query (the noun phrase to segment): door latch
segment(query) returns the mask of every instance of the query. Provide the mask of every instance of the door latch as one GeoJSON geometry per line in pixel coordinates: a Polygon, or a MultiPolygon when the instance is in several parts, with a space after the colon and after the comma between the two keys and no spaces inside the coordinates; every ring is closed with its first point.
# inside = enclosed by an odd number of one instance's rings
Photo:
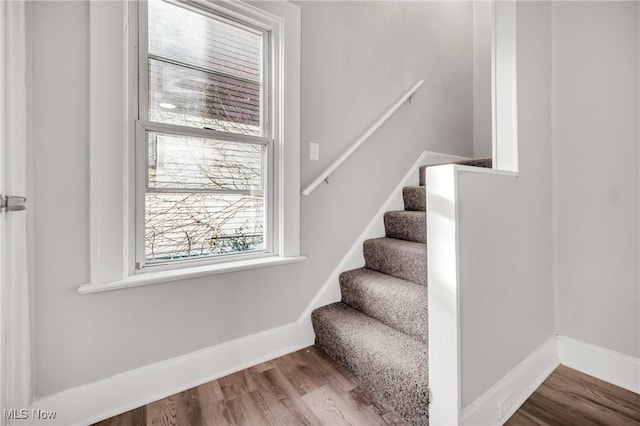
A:
{"type": "Polygon", "coordinates": [[[0,213],[6,212],[17,211],[21,211],[26,209],[26,198],[19,196],[5,196],[0,194],[0,213]]]}

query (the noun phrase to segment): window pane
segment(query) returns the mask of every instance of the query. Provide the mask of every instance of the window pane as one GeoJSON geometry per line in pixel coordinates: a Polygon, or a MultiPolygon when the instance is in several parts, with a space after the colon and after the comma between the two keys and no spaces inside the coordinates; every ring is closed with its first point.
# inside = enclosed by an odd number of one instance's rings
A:
{"type": "Polygon", "coordinates": [[[155,55],[191,64],[211,70],[259,82],[261,79],[262,33],[206,16],[166,2],[156,0],[148,2],[149,26],[149,53],[155,55]]]}
{"type": "Polygon", "coordinates": [[[248,135],[261,135],[260,86],[256,83],[251,83],[168,63],[159,60],[149,59],[149,120],[158,122],[203,128],[210,128],[215,130],[248,135]]]}
{"type": "MultiPolygon", "coordinates": [[[[169,261],[265,250],[264,167],[267,149],[263,144],[225,141],[208,137],[177,135],[172,133],[184,133],[179,127],[166,126],[175,129],[168,132],[146,131],[146,183],[144,217],[145,259],[148,264],[169,261]]],[[[205,12],[190,11],[187,7],[156,0],[148,2],[148,61],[141,64],[148,77],[148,98],[140,100],[148,114],[141,119],[166,124],[210,129],[236,134],[263,136],[265,109],[263,78],[266,72],[263,63],[263,39],[269,33],[205,12]]]]}
{"type": "Polygon", "coordinates": [[[145,225],[145,247],[146,259],[148,263],[226,254],[259,251],[264,249],[264,218],[263,197],[236,194],[176,193],[169,194],[147,193],[145,200],[146,204],[145,225]]]}
{"type": "Polygon", "coordinates": [[[209,16],[158,0],[149,1],[148,12],[148,119],[156,122],[214,129],[220,131],[253,135],[262,135],[262,79],[263,69],[262,58],[263,32],[242,25],[228,22],[223,18],[209,16]]]}
{"type": "Polygon", "coordinates": [[[174,135],[152,132],[148,132],[148,178],[147,185],[149,189],[165,189],[170,188],[212,190],[258,191],[262,190],[262,183],[263,145],[222,141],[204,138],[174,135]]]}

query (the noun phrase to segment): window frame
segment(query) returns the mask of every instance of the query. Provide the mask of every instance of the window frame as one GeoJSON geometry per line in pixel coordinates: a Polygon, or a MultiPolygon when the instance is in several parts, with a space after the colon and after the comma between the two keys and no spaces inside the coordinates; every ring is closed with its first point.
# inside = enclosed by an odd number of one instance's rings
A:
{"type": "MultiPolygon", "coordinates": [[[[188,3],[171,0],[162,0],[168,3],[212,19],[243,27],[248,27],[262,35],[262,63],[260,101],[261,136],[245,135],[181,125],[151,121],[149,117],[149,92],[148,65],[150,56],[148,50],[148,1],[138,2],[138,24],[137,28],[138,46],[137,58],[138,106],[135,135],[136,155],[136,220],[135,274],[148,270],[168,270],[176,268],[184,268],[206,264],[224,263],[239,259],[253,259],[271,256],[275,254],[274,236],[278,234],[273,218],[274,214],[272,189],[274,130],[271,124],[279,122],[272,116],[277,112],[272,110],[272,59],[273,43],[272,26],[264,23],[228,15],[225,9],[212,3],[188,3]],[[146,254],[145,240],[146,224],[145,218],[146,210],[145,199],[148,192],[148,141],[147,136],[150,131],[181,136],[199,137],[224,141],[262,145],[264,149],[262,171],[264,225],[263,234],[263,249],[253,252],[230,253],[172,260],[148,262],[146,254]]],[[[184,190],[184,192],[208,192],[184,190]]]]}
{"type": "Polygon", "coordinates": [[[274,113],[272,139],[273,172],[268,187],[272,189],[273,251],[264,257],[235,259],[224,262],[210,262],[182,267],[136,269],[136,132],[138,113],[138,8],[136,0],[122,0],[117,2],[91,2],[89,6],[90,16],[90,40],[89,45],[90,85],[89,135],[90,179],[90,280],[78,287],[78,293],[84,294],[179,280],[303,261],[305,257],[300,255],[300,52],[301,16],[300,7],[287,1],[263,2],[254,6],[236,0],[213,2],[202,0],[187,0],[180,2],[192,6],[217,8],[225,15],[254,23],[259,22],[272,27],[271,76],[273,98],[268,100],[274,113]]]}

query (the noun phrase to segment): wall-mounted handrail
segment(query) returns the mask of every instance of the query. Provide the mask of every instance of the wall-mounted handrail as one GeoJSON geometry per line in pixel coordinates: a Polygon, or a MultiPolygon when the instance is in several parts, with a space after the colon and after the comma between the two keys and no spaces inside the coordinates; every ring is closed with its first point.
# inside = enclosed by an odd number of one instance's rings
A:
{"type": "Polygon", "coordinates": [[[336,169],[362,144],[383,124],[387,121],[390,116],[394,114],[397,109],[405,102],[410,99],[413,95],[420,87],[425,80],[421,80],[407,92],[372,126],[358,139],[337,159],[321,174],[302,192],[306,197],[312,192],[324,181],[328,179],[332,172],[336,169]]]}

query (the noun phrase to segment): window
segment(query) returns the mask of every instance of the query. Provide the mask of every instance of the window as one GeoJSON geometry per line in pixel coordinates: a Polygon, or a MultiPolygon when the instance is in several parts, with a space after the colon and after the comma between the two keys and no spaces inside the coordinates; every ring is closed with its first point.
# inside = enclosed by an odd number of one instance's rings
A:
{"type": "Polygon", "coordinates": [[[272,169],[271,87],[269,83],[271,31],[205,8],[201,9],[161,0],[152,0],[141,4],[139,83],[138,152],[137,167],[145,170],[138,188],[145,195],[139,200],[137,268],[202,259],[227,258],[232,255],[268,253],[272,252],[270,207],[272,203],[270,185],[272,169]]]}
{"type": "Polygon", "coordinates": [[[120,2],[90,2],[90,215],[91,281],[79,288],[79,293],[88,293],[304,260],[299,249],[300,176],[300,8],[289,2],[259,2],[255,6],[236,1],[124,0],[120,2]]]}

